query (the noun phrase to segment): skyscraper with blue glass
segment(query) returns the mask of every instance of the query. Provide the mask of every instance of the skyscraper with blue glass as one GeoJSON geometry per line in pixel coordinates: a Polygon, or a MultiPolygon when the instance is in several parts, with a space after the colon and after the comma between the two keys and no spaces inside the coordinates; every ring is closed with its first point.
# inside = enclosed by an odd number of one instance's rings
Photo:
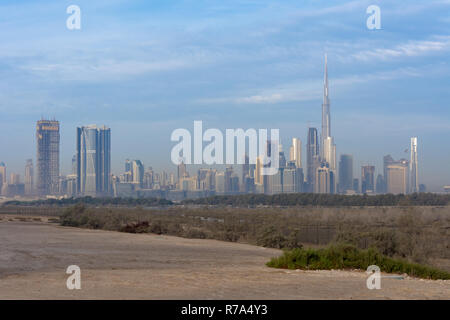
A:
{"type": "Polygon", "coordinates": [[[110,128],[104,127],[98,127],[94,125],[83,127],[77,127],[77,191],[79,195],[90,196],[103,196],[110,195],[111,150],[111,133],[110,128]]]}

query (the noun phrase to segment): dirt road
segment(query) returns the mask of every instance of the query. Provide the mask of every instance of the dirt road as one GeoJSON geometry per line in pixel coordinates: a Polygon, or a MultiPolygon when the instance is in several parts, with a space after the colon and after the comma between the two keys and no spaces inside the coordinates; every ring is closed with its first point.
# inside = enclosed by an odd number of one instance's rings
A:
{"type": "Polygon", "coordinates": [[[349,271],[292,271],[268,268],[264,265],[271,257],[279,255],[281,251],[247,245],[209,240],[199,240],[147,234],[131,234],[61,227],[56,225],[35,221],[23,222],[4,219],[0,223],[0,299],[450,299],[450,281],[421,280],[408,278],[403,280],[383,278],[380,290],[367,290],[366,285],[366,276],[365,272],[349,271]],[[68,290],[65,285],[68,276],[65,272],[69,265],[78,265],[81,269],[81,290],[68,290]]]}

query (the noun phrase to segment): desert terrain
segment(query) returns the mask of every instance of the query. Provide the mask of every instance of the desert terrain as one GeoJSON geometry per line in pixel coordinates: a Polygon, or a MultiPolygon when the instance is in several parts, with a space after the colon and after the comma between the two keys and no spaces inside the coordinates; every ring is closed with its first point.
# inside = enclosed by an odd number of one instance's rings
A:
{"type": "Polygon", "coordinates": [[[381,278],[381,290],[368,290],[366,285],[367,274],[361,271],[307,271],[266,268],[265,263],[272,257],[280,255],[282,251],[243,244],[211,240],[189,239],[149,234],[135,234],[64,227],[48,222],[46,217],[24,219],[3,214],[0,224],[0,299],[450,299],[450,281],[417,279],[406,277],[402,280],[394,278],[381,278]],[[66,268],[70,265],[78,265],[81,269],[81,290],[68,290],[66,286],[66,268]]]}

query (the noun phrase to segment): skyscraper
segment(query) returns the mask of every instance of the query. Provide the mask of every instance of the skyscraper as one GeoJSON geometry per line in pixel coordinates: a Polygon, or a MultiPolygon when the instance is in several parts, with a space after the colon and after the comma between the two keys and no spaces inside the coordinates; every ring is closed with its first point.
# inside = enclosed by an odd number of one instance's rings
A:
{"type": "Polygon", "coordinates": [[[181,161],[181,162],[177,167],[177,176],[178,182],[180,182],[182,178],[188,177],[189,176],[187,170],[186,166],[184,162],[185,161],[181,161]]]}
{"type": "Polygon", "coordinates": [[[36,132],[37,146],[37,173],[36,190],[39,195],[55,194],[58,192],[59,178],[59,159],[60,129],[59,122],[55,120],[41,120],[37,122],[36,132]]]}
{"type": "Polygon", "coordinates": [[[144,173],[144,167],[141,161],[139,160],[133,160],[132,163],[132,182],[140,187],[144,186],[143,185],[144,173]]]}
{"type": "Polygon", "coordinates": [[[94,125],[77,128],[77,188],[80,195],[99,196],[110,195],[110,174],[111,152],[111,144],[110,129],[104,126],[99,128],[94,125]]]}
{"type": "Polygon", "coordinates": [[[376,181],[376,193],[378,194],[382,194],[386,192],[385,189],[385,182],[383,176],[380,174],[378,174],[376,181]]]}
{"type": "Polygon", "coordinates": [[[329,94],[328,79],[327,56],[326,54],[325,57],[324,84],[324,94],[322,108],[322,122],[321,151],[322,161],[328,162],[330,170],[336,170],[336,148],[333,137],[331,135],[331,127],[330,104],[329,94]]]}
{"type": "Polygon", "coordinates": [[[2,189],[4,185],[6,185],[7,182],[6,177],[6,166],[4,162],[0,162],[0,196],[2,193],[2,189]]]}
{"type": "Polygon", "coordinates": [[[319,146],[318,133],[316,128],[308,128],[307,155],[307,176],[308,192],[313,192],[314,189],[316,170],[319,164],[319,146]]]}
{"type": "Polygon", "coordinates": [[[419,192],[419,188],[418,169],[418,164],[417,143],[417,137],[412,137],[411,140],[411,146],[410,153],[411,151],[410,160],[410,192],[414,193],[415,192],[419,192]]]}
{"type": "Polygon", "coordinates": [[[247,189],[248,191],[248,187],[246,184],[246,179],[249,175],[250,166],[249,161],[249,157],[246,153],[244,156],[244,162],[241,167],[240,189],[241,192],[246,192],[247,189]]]}
{"type": "Polygon", "coordinates": [[[33,164],[32,159],[28,159],[26,163],[25,170],[24,178],[25,188],[25,194],[28,195],[32,195],[33,193],[33,180],[34,175],[33,164]]]}
{"type": "Polygon", "coordinates": [[[391,155],[387,155],[383,157],[383,178],[385,186],[384,187],[384,191],[387,192],[387,168],[390,164],[394,164],[395,162],[391,155]]]}
{"type": "Polygon", "coordinates": [[[296,168],[302,168],[301,149],[302,146],[301,141],[299,138],[293,138],[292,141],[292,145],[290,149],[290,161],[294,161],[295,163],[296,168]]]}
{"type": "Polygon", "coordinates": [[[333,193],[335,192],[334,188],[335,184],[335,175],[333,170],[330,170],[329,165],[327,162],[322,162],[318,168],[316,170],[316,181],[314,187],[315,187],[314,192],[317,193],[333,193]]]}
{"type": "Polygon", "coordinates": [[[353,190],[353,159],[352,155],[346,154],[344,154],[340,156],[339,168],[339,192],[341,193],[345,193],[349,190],[353,190]]]}
{"type": "Polygon", "coordinates": [[[263,177],[261,174],[261,173],[263,166],[262,162],[262,158],[260,155],[258,158],[257,156],[256,162],[254,176],[254,183],[258,185],[262,185],[263,183],[263,177]]]}
{"type": "Polygon", "coordinates": [[[366,193],[374,193],[375,191],[374,178],[375,167],[373,166],[367,165],[369,166],[362,166],[361,169],[361,193],[365,194],[366,193]]]}
{"type": "Polygon", "coordinates": [[[132,165],[130,160],[128,159],[126,159],[125,164],[125,172],[131,172],[132,170],[132,165]]]}
{"type": "Polygon", "coordinates": [[[322,140],[326,139],[326,138],[331,136],[331,132],[330,111],[330,102],[329,98],[328,81],[327,57],[325,53],[325,61],[324,82],[324,94],[322,108],[322,140]]]}
{"type": "Polygon", "coordinates": [[[387,180],[386,179],[387,189],[387,193],[398,194],[404,194],[408,193],[408,169],[409,165],[407,160],[402,159],[389,164],[388,164],[386,168],[387,180]]]}
{"type": "Polygon", "coordinates": [[[73,154],[72,161],[72,166],[71,173],[72,175],[76,175],[77,173],[77,158],[76,153],[74,156],[73,154]]]}

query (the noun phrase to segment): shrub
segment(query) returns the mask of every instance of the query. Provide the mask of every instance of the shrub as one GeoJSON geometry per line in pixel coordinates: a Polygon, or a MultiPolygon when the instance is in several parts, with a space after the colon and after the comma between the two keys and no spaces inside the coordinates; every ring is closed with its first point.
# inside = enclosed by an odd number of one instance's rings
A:
{"type": "Polygon", "coordinates": [[[289,251],[285,251],[281,257],[273,258],[267,263],[267,266],[275,268],[316,270],[319,269],[327,270],[334,269],[359,269],[366,270],[369,265],[377,265],[381,271],[389,273],[405,273],[411,276],[429,279],[450,279],[450,273],[434,268],[418,264],[410,263],[406,261],[387,257],[374,248],[370,248],[365,250],[358,249],[353,245],[342,245],[331,246],[321,249],[307,249],[297,248],[289,251]]]}

